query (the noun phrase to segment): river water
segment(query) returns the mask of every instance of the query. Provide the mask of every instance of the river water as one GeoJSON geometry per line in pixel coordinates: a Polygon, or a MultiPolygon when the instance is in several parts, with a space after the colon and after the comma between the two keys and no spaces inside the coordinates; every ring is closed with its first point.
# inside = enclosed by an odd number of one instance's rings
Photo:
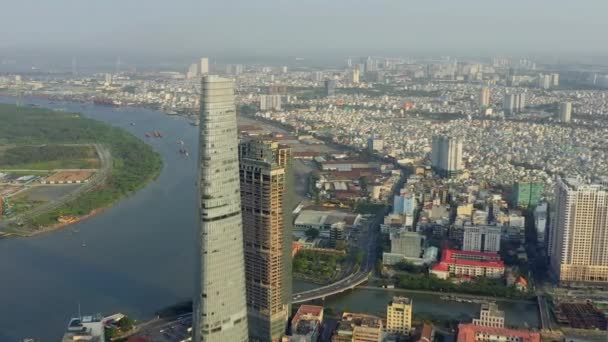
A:
{"type": "MultiPolygon", "coordinates": [[[[60,339],[69,318],[77,314],[80,305],[82,313],[109,313],[122,312],[141,320],[152,318],[156,310],[190,298],[193,292],[196,228],[196,190],[195,181],[197,146],[197,128],[180,118],[167,116],[160,112],[136,108],[115,108],[76,103],[54,102],[37,99],[26,99],[26,103],[82,113],[87,116],[126,129],[150,143],[163,157],[164,166],[160,177],[143,189],[96,216],[66,229],[30,238],[16,238],[0,240],[0,342],[17,340],[24,337],[34,337],[46,341],[56,341],[60,339]],[[179,154],[178,138],[183,140],[191,158],[179,154]],[[144,138],[145,133],[156,129],[163,133],[163,138],[144,138]]],[[[326,304],[334,308],[368,312],[382,315],[392,293],[367,290],[356,290],[327,300],[326,304]]],[[[414,313],[455,319],[471,317],[480,309],[476,304],[446,303],[431,295],[407,294],[414,299],[414,313]]],[[[498,303],[506,312],[508,324],[538,326],[538,319],[535,304],[498,303]]],[[[310,288],[314,285],[297,282],[294,286],[295,291],[310,288]]],[[[13,98],[0,96],[0,102],[15,103],[13,98]]]]}

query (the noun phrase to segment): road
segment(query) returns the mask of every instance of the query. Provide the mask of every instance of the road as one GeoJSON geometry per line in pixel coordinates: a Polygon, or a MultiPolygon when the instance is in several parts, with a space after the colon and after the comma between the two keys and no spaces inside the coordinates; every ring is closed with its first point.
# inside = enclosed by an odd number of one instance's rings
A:
{"type": "Polygon", "coordinates": [[[541,328],[544,330],[549,330],[549,331],[553,330],[552,321],[549,310],[546,300],[545,296],[541,293],[539,292],[537,295],[538,306],[541,320],[541,328]]]}
{"type": "Polygon", "coordinates": [[[383,215],[377,215],[372,222],[368,224],[368,236],[365,261],[357,272],[350,275],[331,284],[311,290],[293,294],[292,299],[292,304],[301,303],[317,299],[320,299],[346,291],[364,283],[368,280],[372,273],[376,262],[376,249],[379,232],[379,226],[383,219],[383,215]]]}
{"type": "Polygon", "coordinates": [[[104,146],[100,144],[93,144],[96,150],[100,160],[100,167],[90,180],[74,191],[69,193],[57,200],[39,206],[19,215],[3,221],[0,221],[0,229],[10,223],[23,221],[27,217],[33,217],[40,214],[57,208],[70,201],[74,200],[84,193],[103,183],[111,173],[112,163],[110,151],[104,146]]]}

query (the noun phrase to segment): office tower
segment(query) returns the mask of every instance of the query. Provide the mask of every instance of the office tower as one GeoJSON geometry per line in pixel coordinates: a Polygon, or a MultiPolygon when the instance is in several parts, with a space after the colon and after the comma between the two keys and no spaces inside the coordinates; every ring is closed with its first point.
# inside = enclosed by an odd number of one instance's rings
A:
{"type": "Polygon", "coordinates": [[[555,199],[555,215],[552,215],[552,223],[550,233],[550,239],[549,254],[552,268],[561,283],[569,284],[596,283],[604,285],[608,284],[608,192],[606,187],[598,184],[587,184],[578,179],[558,177],[556,182],[555,199]]]}
{"type": "Polygon", "coordinates": [[[277,95],[260,95],[260,110],[264,111],[271,110],[281,110],[281,95],[275,94],[277,95]]]}
{"type": "Polygon", "coordinates": [[[360,73],[359,69],[352,69],[350,72],[351,83],[356,84],[360,83],[360,73]]]}
{"type": "Polygon", "coordinates": [[[572,103],[570,102],[561,102],[563,103],[559,103],[558,110],[559,120],[564,123],[569,123],[571,120],[572,103]]]}
{"type": "Polygon", "coordinates": [[[490,92],[489,88],[485,87],[484,87],[482,88],[481,88],[479,93],[478,104],[480,108],[485,108],[489,106],[490,102],[490,92]]]}
{"type": "Polygon", "coordinates": [[[473,319],[473,325],[483,326],[487,327],[496,328],[504,328],[505,316],[504,311],[499,310],[497,305],[494,303],[484,303],[481,307],[480,314],[480,318],[476,319],[473,319]]]}
{"type": "Polygon", "coordinates": [[[105,76],[105,80],[104,85],[109,86],[113,85],[112,84],[113,78],[112,74],[108,73],[106,73],[105,76]]]}
{"type": "Polygon", "coordinates": [[[559,86],[559,75],[558,73],[554,73],[550,75],[551,77],[551,83],[552,87],[556,87],[555,88],[559,86]]]}
{"type": "Polygon", "coordinates": [[[288,68],[287,66],[286,66],[282,66],[281,71],[281,72],[285,74],[286,72],[287,74],[288,68]]]}
{"type": "Polygon", "coordinates": [[[500,252],[501,230],[499,227],[487,226],[468,226],[464,226],[462,251],[487,252],[500,252]]]}
{"type": "Polygon", "coordinates": [[[245,248],[245,268],[247,292],[247,306],[250,341],[279,341],[284,334],[290,313],[291,293],[291,243],[292,231],[284,224],[291,222],[289,215],[291,208],[286,207],[285,200],[288,195],[287,187],[291,184],[288,180],[291,164],[291,148],[264,137],[258,137],[242,142],[239,146],[241,193],[241,202],[245,248]]]}
{"type": "Polygon", "coordinates": [[[384,141],[381,137],[374,135],[370,137],[369,136],[367,143],[367,145],[368,151],[372,153],[377,152],[382,152],[384,145],[384,141]]]}
{"type": "Polygon", "coordinates": [[[189,66],[186,76],[187,79],[193,79],[198,77],[199,73],[199,64],[195,63],[194,63],[189,66]]]}
{"type": "Polygon", "coordinates": [[[201,89],[201,106],[199,132],[199,194],[200,222],[198,267],[196,271],[196,294],[194,299],[193,330],[194,342],[227,341],[247,341],[248,337],[243,237],[240,194],[236,113],[234,98],[234,86],[232,80],[207,75],[203,77],[201,89]]]}
{"type": "Polygon", "coordinates": [[[406,297],[396,296],[392,300],[387,307],[387,324],[386,329],[388,332],[406,335],[409,335],[411,330],[412,314],[412,308],[413,304],[411,299],[406,297]]]}
{"type": "Polygon", "coordinates": [[[461,172],[464,168],[462,160],[463,139],[459,137],[456,138],[443,135],[433,136],[432,144],[431,161],[433,169],[442,177],[451,177],[461,172]]]}
{"type": "Polygon", "coordinates": [[[346,63],[348,68],[352,67],[352,58],[350,57],[349,56],[346,62],[348,63],[346,63]]]}
{"type": "Polygon", "coordinates": [[[544,188],[544,184],[540,182],[521,181],[514,184],[511,196],[511,205],[515,207],[524,207],[535,206],[539,203],[543,193],[544,188]]]}
{"type": "Polygon", "coordinates": [[[209,62],[208,58],[205,57],[200,59],[200,65],[199,69],[200,75],[204,75],[203,76],[209,73],[209,62]]]}
{"type": "Polygon", "coordinates": [[[332,79],[328,79],[326,80],[325,81],[325,95],[328,96],[332,96],[335,94],[336,84],[336,80],[332,79]]]}

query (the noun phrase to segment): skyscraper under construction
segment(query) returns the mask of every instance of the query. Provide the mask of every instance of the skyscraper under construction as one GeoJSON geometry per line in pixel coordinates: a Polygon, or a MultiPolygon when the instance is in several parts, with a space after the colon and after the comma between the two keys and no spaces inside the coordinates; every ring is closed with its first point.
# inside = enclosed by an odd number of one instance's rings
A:
{"type": "Polygon", "coordinates": [[[193,302],[194,307],[193,320],[193,334],[195,342],[228,341],[248,341],[248,336],[243,244],[243,234],[239,182],[238,143],[233,81],[215,76],[204,76],[202,82],[199,140],[199,203],[201,224],[198,239],[200,256],[196,277],[196,292],[193,302]]]}
{"type": "Polygon", "coordinates": [[[254,137],[242,141],[239,148],[242,216],[245,247],[247,298],[247,305],[250,341],[279,341],[284,333],[290,312],[291,290],[291,244],[290,193],[287,184],[291,184],[291,149],[267,137],[254,137]]]}

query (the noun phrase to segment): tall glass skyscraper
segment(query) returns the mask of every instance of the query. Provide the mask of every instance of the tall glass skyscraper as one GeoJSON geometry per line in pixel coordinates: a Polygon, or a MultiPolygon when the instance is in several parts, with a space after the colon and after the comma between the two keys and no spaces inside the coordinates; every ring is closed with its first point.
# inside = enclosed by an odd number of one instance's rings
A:
{"type": "Polygon", "coordinates": [[[198,238],[200,255],[196,278],[196,294],[193,302],[194,308],[193,325],[194,341],[248,341],[248,335],[242,219],[239,180],[238,143],[233,81],[215,76],[205,76],[202,81],[199,141],[199,204],[201,225],[198,238]]]}

